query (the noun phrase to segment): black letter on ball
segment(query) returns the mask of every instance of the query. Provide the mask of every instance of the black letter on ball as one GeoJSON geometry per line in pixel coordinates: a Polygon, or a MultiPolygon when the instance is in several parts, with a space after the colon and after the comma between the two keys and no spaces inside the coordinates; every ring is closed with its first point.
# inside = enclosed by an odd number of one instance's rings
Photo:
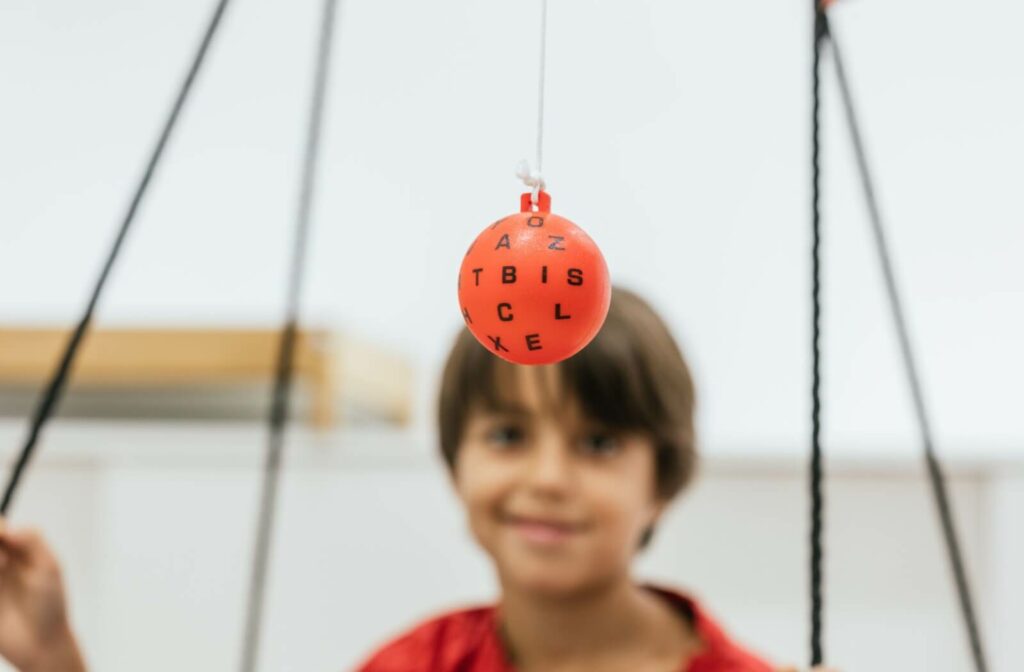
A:
{"type": "Polygon", "coordinates": [[[496,352],[501,351],[509,352],[509,350],[501,344],[500,337],[494,337],[487,335],[488,338],[492,343],[496,352]]]}

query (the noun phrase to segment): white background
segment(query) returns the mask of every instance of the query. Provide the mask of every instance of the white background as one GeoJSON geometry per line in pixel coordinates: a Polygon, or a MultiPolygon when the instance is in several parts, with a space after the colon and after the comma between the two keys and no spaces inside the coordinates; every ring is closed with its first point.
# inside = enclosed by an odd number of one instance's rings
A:
{"type": "MultiPolygon", "coordinates": [[[[614,280],[648,295],[677,332],[699,377],[703,447],[707,455],[797,456],[808,435],[809,301],[809,3],[551,0],[544,168],[557,211],[585,227],[604,249],[614,280]]],[[[417,422],[409,440],[396,449],[414,462],[429,453],[433,392],[440,363],[459,322],[454,277],[462,253],[479,228],[517,207],[516,162],[534,152],[538,2],[348,0],[340,12],[305,304],[306,319],[387,344],[407,354],[418,370],[417,422]]],[[[1024,8],[1019,3],[910,0],[892,4],[863,0],[836,8],[834,17],[858,103],[941,448],[949,455],[1014,460],[1023,452],[1024,300],[1024,160],[1024,8]]],[[[9,0],[0,5],[0,321],[66,325],[79,313],[212,5],[211,1],[9,0]]],[[[237,0],[230,9],[99,309],[99,324],[278,324],[280,317],[320,4],[308,1],[237,0]]],[[[824,147],[826,446],[838,454],[913,458],[918,447],[830,62],[825,62],[824,147]]],[[[155,515],[136,499],[146,482],[133,479],[87,520],[118,542],[94,566],[146,568],[125,535],[155,515]]],[[[776,540],[803,562],[802,474],[794,468],[787,537],[776,540]]],[[[137,612],[155,577],[143,575],[136,590],[118,593],[116,578],[93,596],[121,614],[137,612]]],[[[323,611],[286,627],[342,638],[323,611]]],[[[802,659],[805,639],[795,623],[785,644],[770,648],[773,655],[802,659]]],[[[187,639],[191,653],[235,650],[230,628],[211,636],[210,651],[187,639]]],[[[251,496],[231,519],[244,533],[251,524],[251,496]]],[[[914,489],[921,508],[914,524],[933,525],[923,490],[914,489]]],[[[196,513],[202,533],[218,541],[217,527],[196,513]]],[[[348,570],[333,565],[315,569],[321,581],[348,570]]],[[[802,565],[786,566],[795,587],[803,586],[802,565]]],[[[94,622],[88,626],[101,642],[117,636],[94,622]]],[[[908,618],[906,628],[921,627],[926,610],[908,618]]],[[[413,488],[396,507],[417,506],[413,488]]],[[[397,614],[401,595],[381,605],[397,614]]],[[[119,669],[108,650],[104,669],[119,669]]],[[[701,522],[720,510],[706,505],[701,522]]],[[[41,525],[56,524],[40,509],[41,525]]]]}

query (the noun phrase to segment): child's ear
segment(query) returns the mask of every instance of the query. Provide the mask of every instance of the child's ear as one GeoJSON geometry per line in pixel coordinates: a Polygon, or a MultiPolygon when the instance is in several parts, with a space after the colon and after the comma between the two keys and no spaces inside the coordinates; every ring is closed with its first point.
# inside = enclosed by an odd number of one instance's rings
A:
{"type": "Polygon", "coordinates": [[[667,500],[658,498],[655,502],[653,514],[649,523],[644,530],[641,536],[638,548],[641,551],[648,547],[653,537],[655,530],[660,522],[662,516],[669,503],[667,500]]]}
{"type": "Polygon", "coordinates": [[[657,497],[654,503],[652,514],[648,527],[653,528],[659,526],[663,515],[671,501],[661,497],[657,497]]]}
{"type": "Polygon", "coordinates": [[[651,526],[657,525],[668,506],[669,502],[661,497],[655,500],[654,513],[651,522],[651,526]]]}
{"type": "Polygon", "coordinates": [[[459,490],[458,469],[459,457],[457,452],[452,462],[445,464],[445,471],[450,485],[455,490],[456,494],[460,494],[459,490]]]}
{"type": "Polygon", "coordinates": [[[461,446],[455,453],[451,463],[445,465],[449,483],[457,497],[464,503],[464,498],[462,490],[462,485],[460,477],[461,469],[460,471],[461,457],[463,451],[461,446]]]}

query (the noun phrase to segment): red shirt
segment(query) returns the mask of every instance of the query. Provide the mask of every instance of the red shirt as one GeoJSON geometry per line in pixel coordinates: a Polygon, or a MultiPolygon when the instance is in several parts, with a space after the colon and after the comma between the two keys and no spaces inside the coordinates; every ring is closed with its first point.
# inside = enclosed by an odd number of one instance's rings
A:
{"type": "MultiPolygon", "coordinates": [[[[497,631],[495,606],[488,606],[455,611],[424,622],[385,646],[359,668],[357,672],[515,672],[508,662],[497,631]]],[[[699,652],[680,665],[679,672],[770,672],[773,668],[761,659],[732,642],[717,624],[690,598],[663,588],[649,587],[688,617],[703,645],[699,652]]]]}

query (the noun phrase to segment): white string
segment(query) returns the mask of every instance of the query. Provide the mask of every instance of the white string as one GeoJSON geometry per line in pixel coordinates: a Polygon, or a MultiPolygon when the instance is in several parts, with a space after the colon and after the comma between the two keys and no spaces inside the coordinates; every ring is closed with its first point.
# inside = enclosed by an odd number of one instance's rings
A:
{"type": "Polygon", "coordinates": [[[539,192],[546,187],[542,174],[544,113],[545,69],[546,59],[547,0],[541,0],[541,21],[539,67],[537,135],[536,140],[536,159],[535,168],[531,167],[527,160],[520,161],[517,171],[517,175],[532,191],[532,203],[537,206],[539,192]]]}
{"type": "Polygon", "coordinates": [[[529,162],[524,159],[519,163],[516,175],[528,186],[535,190],[534,197],[536,197],[536,191],[544,188],[545,184],[539,170],[532,168],[529,162]]]}
{"type": "Polygon", "coordinates": [[[547,0],[541,0],[542,4],[541,17],[541,24],[539,70],[538,101],[538,121],[536,155],[537,170],[538,174],[542,172],[543,131],[545,80],[546,50],[547,4],[547,0]]]}

